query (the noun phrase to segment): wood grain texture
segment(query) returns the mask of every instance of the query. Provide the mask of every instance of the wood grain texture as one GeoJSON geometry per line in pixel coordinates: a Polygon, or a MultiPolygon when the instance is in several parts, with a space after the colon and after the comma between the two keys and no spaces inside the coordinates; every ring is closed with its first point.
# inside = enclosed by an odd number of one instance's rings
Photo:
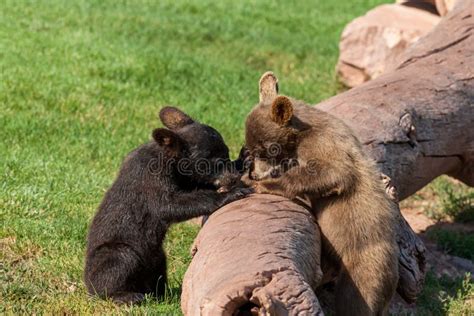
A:
{"type": "Polygon", "coordinates": [[[311,213],[304,207],[282,197],[271,195],[253,195],[242,200],[231,203],[212,215],[203,227],[194,243],[193,249],[194,257],[184,277],[181,306],[185,315],[240,315],[244,315],[252,309],[262,315],[317,315],[322,313],[313,290],[320,281],[322,276],[320,265],[320,251],[321,247],[319,229],[311,213]]]}

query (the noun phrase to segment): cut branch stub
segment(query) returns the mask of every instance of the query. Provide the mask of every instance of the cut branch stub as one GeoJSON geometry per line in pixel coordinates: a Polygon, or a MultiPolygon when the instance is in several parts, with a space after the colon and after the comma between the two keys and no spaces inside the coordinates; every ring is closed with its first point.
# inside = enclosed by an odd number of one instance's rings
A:
{"type": "Polygon", "coordinates": [[[426,247],[419,237],[415,234],[403,216],[400,214],[399,226],[397,230],[397,242],[400,248],[399,263],[399,281],[397,291],[404,300],[409,303],[415,302],[423,287],[426,272],[425,257],[426,247]]]}

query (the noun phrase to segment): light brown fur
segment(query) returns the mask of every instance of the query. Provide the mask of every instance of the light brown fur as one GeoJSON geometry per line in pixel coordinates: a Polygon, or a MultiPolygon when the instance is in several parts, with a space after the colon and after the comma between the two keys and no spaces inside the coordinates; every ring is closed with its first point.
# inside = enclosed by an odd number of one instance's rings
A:
{"type": "MultiPolygon", "coordinates": [[[[276,87],[272,95],[268,86],[261,90],[265,90],[266,94],[248,116],[246,123],[246,146],[258,167],[253,170],[245,181],[253,186],[257,192],[279,194],[290,198],[305,197],[310,201],[323,235],[323,256],[328,256],[332,265],[338,266],[341,272],[336,287],[336,315],[383,315],[387,313],[388,306],[398,284],[398,248],[395,237],[395,229],[397,221],[396,207],[386,194],[376,166],[364,153],[361,145],[348,126],[338,119],[316,108],[308,106],[302,102],[277,95],[276,87]],[[268,178],[268,169],[277,168],[289,158],[297,159],[298,163],[277,177],[268,178]],[[279,153],[269,149],[278,143],[279,153]]],[[[261,78],[268,78],[268,73],[261,78]]]]}

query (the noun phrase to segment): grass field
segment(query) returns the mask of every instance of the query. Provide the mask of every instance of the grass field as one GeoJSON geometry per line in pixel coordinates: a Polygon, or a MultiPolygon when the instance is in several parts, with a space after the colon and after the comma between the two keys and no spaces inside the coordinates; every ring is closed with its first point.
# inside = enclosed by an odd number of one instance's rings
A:
{"type": "MultiPolygon", "coordinates": [[[[339,34],[346,23],[384,0],[328,1],[299,1],[290,5],[287,1],[171,1],[82,1],[54,0],[48,1],[0,0],[0,222],[0,280],[1,286],[0,313],[78,314],[93,313],[179,313],[179,295],[181,280],[190,258],[188,249],[198,229],[188,224],[175,225],[167,238],[166,247],[170,259],[169,274],[171,281],[169,295],[160,301],[150,299],[141,307],[119,308],[110,303],[89,298],[81,281],[87,227],[104,192],[112,182],[123,157],[132,149],[150,138],[151,129],[159,125],[156,113],[165,104],[178,105],[195,117],[221,130],[234,155],[243,142],[243,120],[257,99],[257,81],[261,73],[271,69],[277,73],[283,93],[315,103],[336,93],[339,87],[334,74],[339,34]]],[[[444,289],[441,282],[433,289],[440,291],[444,289]]],[[[455,304],[464,300],[455,298],[455,304]]]]}

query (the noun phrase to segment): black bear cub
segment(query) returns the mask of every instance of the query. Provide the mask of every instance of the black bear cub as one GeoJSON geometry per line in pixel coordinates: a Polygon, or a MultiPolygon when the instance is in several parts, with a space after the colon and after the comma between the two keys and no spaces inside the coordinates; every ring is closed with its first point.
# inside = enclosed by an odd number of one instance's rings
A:
{"type": "Polygon", "coordinates": [[[158,128],[153,131],[153,140],[132,151],[124,160],[117,178],[106,194],[91,224],[88,236],[84,279],[89,293],[105,298],[109,298],[118,303],[137,303],[143,300],[145,294],[160,295],[164,293],[167,280],[166,271],[166,258],[162,245],[165,235],[170,224],[203,215],[207,215],[226,204],[243,197],[252,190],[241,187],[235,187],[225,192],[218,193],[215,186],[232,172],[228,172],[229,152],[220,134],[211,127],[197,122],[176,108],[166,107],[160,111],[160,119],[168,129],[158,128]]]}

